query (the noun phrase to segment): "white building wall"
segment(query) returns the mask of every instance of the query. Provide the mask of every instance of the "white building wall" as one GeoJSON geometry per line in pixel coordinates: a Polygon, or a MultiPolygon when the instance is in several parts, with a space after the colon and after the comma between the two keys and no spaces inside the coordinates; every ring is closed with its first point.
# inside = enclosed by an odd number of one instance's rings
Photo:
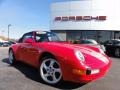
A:
{"type": "Polygon", "coordinates": [[[120,0],[81,0],[77,1],[70,1],[62,2],[58,2],[51,4],[51,12],[50,29],[53,30],[116,30],[120,31],[120,7],[119,2],[120,4],[120,0]],[[61,21],[54,21],[55,17],[59,17],[57,16],[107,16],[107,20],[101,21],[89,20],[91,21],[63,21],[65,22],[61,21]]]}

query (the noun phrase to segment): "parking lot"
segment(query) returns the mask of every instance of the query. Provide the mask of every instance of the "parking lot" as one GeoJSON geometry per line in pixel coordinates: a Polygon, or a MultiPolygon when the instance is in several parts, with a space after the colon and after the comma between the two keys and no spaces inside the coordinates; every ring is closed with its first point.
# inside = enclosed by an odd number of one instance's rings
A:
{"type": "Polygon", "coordinates": [[[14,66],[10,66],[8,62],[8,48],[6,47],[0,47],[0,90],[60,90],[58,89],[66,90],[70,89],[75,90],[120,90],[120,58],[111,58],[112,60],[112,65],[109,71],[104,77],[97,80],[83,85],[84,84],[78,84],[70,82],[64,82],[59,85],[53,86],[45,84],[43,81],[41,81],[38,75],[37,70],[31,67],[21,63],[18,63],[14,66]]]}

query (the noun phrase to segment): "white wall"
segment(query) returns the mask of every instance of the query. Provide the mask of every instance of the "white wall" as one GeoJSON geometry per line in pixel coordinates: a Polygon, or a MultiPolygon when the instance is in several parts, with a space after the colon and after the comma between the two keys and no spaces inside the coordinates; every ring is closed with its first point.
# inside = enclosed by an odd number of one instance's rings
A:
{"type": "Polygon", "coordinates": [[[120,5],[120,0],[81,0],[77,1],[72,1],[60,2],[52,3],[51,6],[51,12],[50,29],[53,30],[119,30],[120,32],[120,7],[119,3],[120,5]],[[55,17],[57,17],[58,16],[107,16],[107,20],[103,21],[97,21],[93,20],[89,21],[78,21],[80,22],[70,21],[62,22],[58,21],[54,21],[55,17]]]}

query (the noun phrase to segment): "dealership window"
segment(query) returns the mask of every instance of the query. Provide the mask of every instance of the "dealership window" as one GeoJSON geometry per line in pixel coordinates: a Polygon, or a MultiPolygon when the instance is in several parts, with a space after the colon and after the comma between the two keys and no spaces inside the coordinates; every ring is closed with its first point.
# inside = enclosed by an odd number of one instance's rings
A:
{"type": "Polygon", "coordinates": [[[88,39],[96,39],[96,31],[81,31],[83,30],[79,31],[74,31],[76,30],[67,32],[67,40],[75,40],[86,39],[90,38],[88,39]]]}
{"type": "Polygon", "coordinates": [[[80,30],[78,33],[78,31],[74,32],[76,31],[70,31],[65,33],[67,33],[67,40],[79,40],[80,39],[82,34],[81,34],[80,30]]]}
{"type": "Polygon", "coordinates": [[[103,30],[53,30],[53,32],[55,32],[60,38],[61,36],[64,41],[67,41],[65,40],[69,41],[73,41],[83,39],[93,39],[100,43],[102,43],[108,40],[116,38],[118,38],[116,39],[120,38],[120,31],[116,31],[118,32],[111,30],[107,30],[109,31],[103,30]]]}
{"type": "MultiPolygon", "coordinates": [[[[72,30],[70,31],[66,31],[67,35],[67,40],[73,40],[71,41],[75,40],[86,39],[92,39],[96,40],[96,41],[101,43],[111,39],[114,38],[114,32],[110,31],[94,30],[78,30],[80,31],[76,30],[72,30]]],[[[118,36],[118,33],[117,34],[118,36]]]]}

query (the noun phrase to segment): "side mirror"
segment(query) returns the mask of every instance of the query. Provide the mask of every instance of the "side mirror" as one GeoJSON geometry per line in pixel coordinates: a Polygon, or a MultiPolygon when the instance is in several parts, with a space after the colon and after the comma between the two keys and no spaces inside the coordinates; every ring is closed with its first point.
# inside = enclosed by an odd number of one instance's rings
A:
{"type": "Polygon", "coordinates": [[[35,41],[33,40],[35,39],[29,38],[26,39],[22,42],[27,43],[34,43],[35,41]]]}

